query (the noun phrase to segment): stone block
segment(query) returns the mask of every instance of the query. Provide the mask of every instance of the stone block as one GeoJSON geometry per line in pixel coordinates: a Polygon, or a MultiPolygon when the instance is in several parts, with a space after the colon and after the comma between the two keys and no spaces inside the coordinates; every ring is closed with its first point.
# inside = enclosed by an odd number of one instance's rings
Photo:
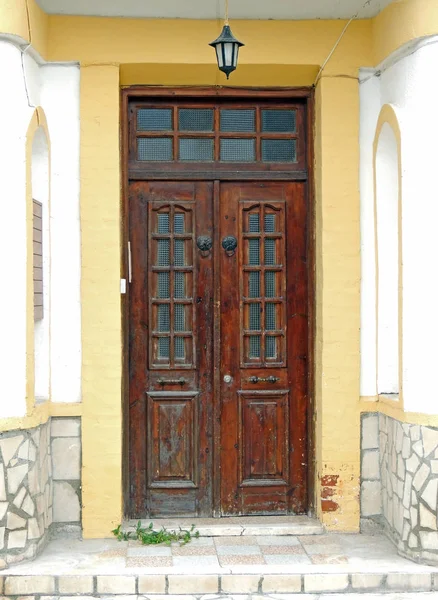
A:
{"type": "Polygon", "coordinates": [[[22,510],[32,517],[34,515],[35,511],[35,507],[34,503],[29,495],[27,495],[22,505],[22,510]]]}
{"type": "Polygon", "coordinates": [[[18,492],[15,497],[13,501],[13,504],[18,508],[20,508],[22,504],[27,491],[25,487],[22,487],[18,492]]]}
{"type": "Polygon", "coordinates": [[[48,594],[54,593],[55,589],[55,578],[52,576],[7,576],[5,582],[5,596],[12,595],[12,596],[19,595],[48,594]]]}
{"type": "Polygon", "coordinates": [[[423,463],[418,470],[413,480],[413,487],[418,491],[422,488],[428,477],[430,473],[430,470],[428,466],[424,463],[423,463]]]}
{"type": "Polygon", "coordinates": [[[71,485],[66,482],[56,481],[53,485],[53,520],[55,523],[66,522],[80,522],[80,507],[78,495],[71,485]]]}
{"type": "Polygon", "coordinates": [[[427,503],[427,504],[432,510],[435,514],[437,510],[438,486],[438,479],[433,479],[428,482],[421,496],[422,500],[427,503]]]}
{"type": "Polygon", "coordinates": [[[219,589],[218,575],[168,575],[168,594],[217,594],[219,589]]]}
{"type": "Polygon", "coordinates": [[[243,594],[254,593],[259,590],[260,575],[239,575],[223,575],[221,579],[221,593],[243,594]]]}
{"type": "Polygon", "coordinates": [[[24,460],[28,460],[29,458],[29,439],[26,439],[22,444],[19,449],[17,456],[22,459],[24,460]]]}
{"type": "Polygon", "coordinates": [[[362,458],[362,465],[361,476],[363,480],[380,480],[379,450],[364,450],[362,458]]]}
{"type": "Polygon", "coordinates": [[[384,576],[383,574],[363,573],[352,574],[352,586],[354,590],[369,590],[373,589],[375,590],[379,589],[382,585],[384,576]]]}
{"type": "Polygon", "coordinates": [[[409,509],[411,497],[412,485],[412,477],[408,472],[405,476],[404,484],[403,497],[403,506],[407,509],[409,509]]]}
{"type": "Polygon", "coordinates": [[[277,574],[275,575],[264,575],[262,585],[262,589],[263,593],[301,593],[301,574],[293,575],[277,574]]]}
{"type": "Polygon", "coordinates": [[[24,548],[26,544],[27,538],[27,530],[16,530],[14,531],[10,531],[8,537],[8,550],[18,548],[24,548]]]}
{"type": "Polygon", "coordinates": [[[387,576],[387,588],[392,591],[429,591],[431,588],[431,573],[389,573],[387,576]]]}
{"type": "Polygon", "coordinates": [[[28,471],[28,464],[23,464],[15,467],[11,467],[7,469],[8,486],[8,494],[15,494],[26,475],[28,471]]]}
{"type": "Polygon", "coordinates": [[[24,435],[18,435],[16,436],[9,437],[0,440],[0,447],[3,459],[4,465],[8,466],[10,461],[14,456],[23,440],[24,440],[24,435]]]}
{"type": "Polygon", "coordinates": [[[420,461],[416,454],[412,454],[412,456],[407,460],[406,461],[406,467],[407,471],[413,474],[416,473],[418,468],[420,464],[420,461]]]}
{"type": "Polygon", "coordinates": [[[136,594],[136,580],[135,576],[113,575],[102,575],[97,577],[97,590],[98,594],[111,594],[109,595],[118,594],[136,594]]]}
{"type": "Polygon", "coordinates": [[[7,523],[6,525],[7,529],[11,530],[20,529],[24,528],[26,525],[26,520],[23,518],[10,511],[9,510],[7,517],[7,523]]]}
{"type": "Polygon", "coordinates": [[[348,574],[304,574],[304,592],[307,593],[339,592],[348,589],[348,574]]]}
{"type": "Polygon", "coordinates": [[[66,437],[64,438],[56,438],[52,440],[52,453],[53,475],[54,480],[80,480],[80,452],[81,450],[79,437],[66,437]]]}
{"type": "Polygon", "coordinates": [[[437,531],[437,517],[436,512],[432,513],[427,507],[420,503],[420,527],[430,529],[437,531]]]}
{"type": "Polygon", "coordinates": [[[424,452],[423,445],[421,440],[415,442],[412,446],[413,451],[421,458],[423,458],[424,454],[424,452]]]}
{"type": "Polygon", "coordinates": [[[60,437],[80,437],[80,418],[52,418],[51,423],[51,438],[60,437]]]}
{"type": "Polygon", "coordinates": [[[138,590],[139,594],[165,594],[166,583],[164,575],[146,575],[138,577],[138,590]]]}
{"type": "Polygon", "coordinates": [[[382,510],[381,501],[381,486],[380,481],[364,481],[361,485],[361,516],[366,517],[381,514],[382,510]]]}
{"type": "Polygon", "coordinates": [[[371,414],[363,417],[362,422],[362,435],[361,446],[362,450],[375,449],[379,448],[379,419],[377,414],[371,414]]]}
{"type": "Polygon", "coordinates": [[[426,550],[433,550],[438,551],[438,532],[432,531],[420,531],[419,534],[422,547],[426,550]]]}
{"type": "Polygon", "coordinates": [[[411,445],[410,440],[409,438],[405,436],[403,440],[402,451],[402,455],[401,455],[403,459],[408,459],[411,455],[411,445]]]}
{"type": "Polygon", "coordinates": [[[60,576],[58,579],[58,589],[60,593],[65,594],[92,594],[94,590],[93,589],[93,577],[88,575],[80,575],[78,576],[60,576]]]}
{"type": "Polygon", "coordinates": [[[28,539],[38,539],[40,536],[40,532],[37,519],[35,518],[30,518],[28,522],[28,539]]]}
{"type": "Polygon", "coordinates": [[[421,427],[422,440],[423,442],[424,456],[427,457],[432,454],[438,445],[438,430],[427,427],[421,427]]]}

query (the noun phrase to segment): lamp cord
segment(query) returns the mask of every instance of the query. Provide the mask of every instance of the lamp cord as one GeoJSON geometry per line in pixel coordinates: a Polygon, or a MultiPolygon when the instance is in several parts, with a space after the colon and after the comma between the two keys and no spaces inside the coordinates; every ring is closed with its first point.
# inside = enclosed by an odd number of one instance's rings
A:
{"type": "Polygon", "coordinates": [[[228,13],[229,9],[229,0],[225,0],[225,25],[228,25],[229,23],[228,13]]]}
{"type": "Polygon", "coordinates": [[[365,2],[358,10],[350,19],[346,24],[341,33],[335,44],[327,57],[323,63],[316,77],[315,81],[313,85],[315,88],[319,81],[326,66],[336,50],[344,36],[352,21],[356,19],[364,8],[371,3],[371,0],[366,0],[365,2]]]}

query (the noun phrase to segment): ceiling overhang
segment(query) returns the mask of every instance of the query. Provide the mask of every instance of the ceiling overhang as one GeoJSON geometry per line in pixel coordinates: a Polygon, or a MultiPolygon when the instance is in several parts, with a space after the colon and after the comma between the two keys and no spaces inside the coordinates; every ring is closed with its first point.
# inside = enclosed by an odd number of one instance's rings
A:
{"type": "MultiPolygon", "coordinates": [[[[225,11],[225,0],[36,0],[45,12],[53,14],[140,18],[222,19],[225,11]]],[[[230,19],[283,20],[330,19],[349,19],[357,14],[357,18],[369,18],[375,16],[389,4],[393,1],[391,0],[330,0],[230,0],[229,6],[230,19]]]]}

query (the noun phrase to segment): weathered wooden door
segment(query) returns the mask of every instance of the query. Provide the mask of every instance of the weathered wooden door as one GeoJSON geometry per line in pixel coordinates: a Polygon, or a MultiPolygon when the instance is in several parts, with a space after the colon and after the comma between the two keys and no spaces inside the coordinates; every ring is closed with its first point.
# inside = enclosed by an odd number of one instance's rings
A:
{"type": "Polygon", "coordinates": [[[130,294],[130,481],[131,517],[177,515],[210,515],[212,508],[212,445],[211,440],[213,409],[212,383],[213,311],[213,279],[211,251],[198,249],[197,238],[203,238],[207,247],[212,235],[212,184],[203,182],[154,183],[138,182],[130,186],[130,236],[132,271],[130,294]]]}
{"type": "Polygon", "coordinates": [[[220,218],[221,252],[220,262],[221,352],[221,386],[220,391],[221,413],[221,514],[255,514],[302,513],[306,508],[306,416],[307,386],[307,334],[308,314],[306,250],[307,240],[305,186],[299,183],[226,183],[221,186],[220,218]]]}
{"type": "Polygon", "coordinates": [[[269,90],[140,88],[122,91],[126,125],[122,131],[126,197],[126,241],[129,245],[132,276],[128,285],[129,395],[126,447],[129,451],[129,498],[126,509],[130,517],[304,513],[307,509],[307,413],[309,374],[309,346],[308,181],[308,141],[311,129],[308,116],[309,90],[269,90]]]}
{"type": "Polygon", "coordinates": [[[213,514],[213,460],[217,460],[217,487],[220,491],[219,514],[302,513],[306,508],[307,301],[307,216],[304,183],[218,183],[218,223],[213,220],[213,183],[204,182],[135,182],[130,187],[130,237],[133,275],[131,284],[130,363],[131,482],[132,516],[207,516],[213,514]],[[214,344],[220,361],[213,366],[214,344]],[[219,382],[214,395],[214,370],[219,382]],[[215,293],[219,310],[214,310],[215,293]]]}

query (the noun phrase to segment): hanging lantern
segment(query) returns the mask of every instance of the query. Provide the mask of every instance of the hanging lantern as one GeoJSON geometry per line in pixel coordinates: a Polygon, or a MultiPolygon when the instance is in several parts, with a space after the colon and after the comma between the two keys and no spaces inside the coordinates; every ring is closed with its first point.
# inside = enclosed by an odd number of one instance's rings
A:
{"type": "Polygon", "coordinates": [[[237,66],[239,48],[245,45],[234,37],[229,26],[226,21],[220,36],[208,45],[215,47],[217,59],[219,69],[226,74],[228,80],[231,72],[235,70],[237,66]]]}

